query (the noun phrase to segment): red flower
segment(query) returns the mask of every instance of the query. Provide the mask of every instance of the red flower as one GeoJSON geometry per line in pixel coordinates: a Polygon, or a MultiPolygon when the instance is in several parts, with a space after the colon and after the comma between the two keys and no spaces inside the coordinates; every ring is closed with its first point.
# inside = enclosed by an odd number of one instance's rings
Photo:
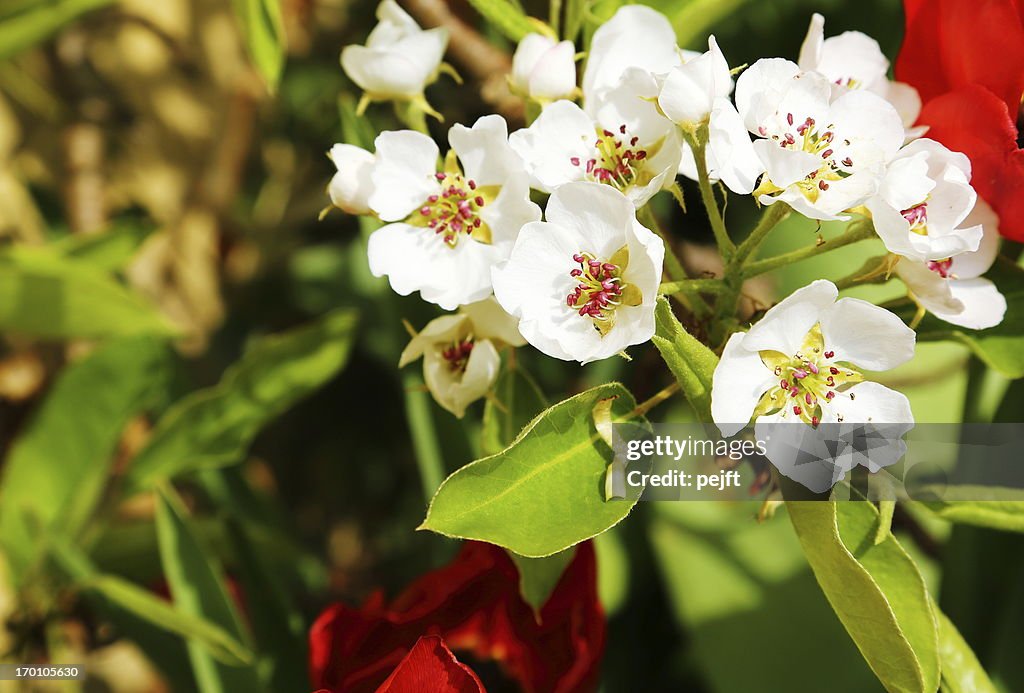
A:
{"type": "Polygon", "coordinates": [[[537,618],[520,596],[518,571],[504,550],[485,543],[466,542],[452,564],[421,576],[388,605],[380,592],[373,594],[359,610],[339,604],[328,608],[317,620],[310,632],[311,674],[314,686],[341,693],[374,692],[407,656],[420,636],[437,636],[453,650],[481,660],[493,660],[527,692],[552,693],[594,690],[605,640],[605,619],[597,597],[595,556],[590,542],[582,544],[537,618]]]}
{"type": "Polygon", "coordinates": [[[1016,121],[1024,92],[1024,0],[905,0],[906,36],[896,64],[896,78],[917,87],[924,105],[918,122],[930,126],[927,136],[969,156],[973,169],[972,185],[999,215],[1001,235],[1024,242],[1024,153],[1018,145],[1016,121]]]}

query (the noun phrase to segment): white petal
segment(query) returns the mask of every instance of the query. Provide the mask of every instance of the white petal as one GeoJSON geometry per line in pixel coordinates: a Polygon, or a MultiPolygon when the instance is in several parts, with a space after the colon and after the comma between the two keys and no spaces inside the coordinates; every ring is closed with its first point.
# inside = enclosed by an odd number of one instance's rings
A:
{"type": "Polygon", "coordinates": [[[973,210],[964,222],[964,226],[981,226],[983,230],[983,235],[976,250],[958,254],[952,258],[951,272],[962,280],[977,277],[987,272],[994,262],[998,254],[999,246],[998,218],[988,204],[979,197],[976,202],[973,210]]]}
{"type": "Polygon", "coordinates": [[[372,174],[374,189],[369,198],[369,206],[385,221],[396,221],[405,218],[440,188],[435,177],[439,149],[431,138],[418,132],[406,130],[402,131],[385,131],[375,139],[376,161],[372,174]]]}
{"type": "Polygon", "coordinates": [[[350,214],[364,215],[370,213],[368,200],[373,188],[371,174],[375,159],[373,154],[357,146],[346,144],[335,144],[328,154],[338,170],[330,182],[329,193],[333,204],[350,214]]]}
{"type": "Polygon", "coordinates": [[[575,267],[571,256],[585,249],[586,238],[582,237],[573,229],[565,229],[548,222],[534,222],[523,226],[507,263],[492,271],[495,297],[505,310],[514,316],[522,318],[534,315],[560,312],[575,283],[568,273],[575,267]]]}
{"type": "Polygon", "coordinates": [[[727,96],[733,86],[727,63],[712,35],[709,39],[709,51],[671,70],[664,80],[657,102],[667,117],[678,124],[692,126],[700,123],[709,117],[715,98],[727,96]]]}
{"type": "Polygon", "coordinates": [[[410,98],[422,93],[425,85],[423,71],[405,55],[389,49],[370,48],[358,45],[348,45],[342,51],[341,64],[348,77],[366,92],[378,98],[410,98]]]}
{"type": "Polygon", "coordinates": [[[635,68],[628,68],[615,87],[602,90],[589,96],[586,101],[584,110],[599,127],[616,133],[622,125],[626,126],[628,137],[636,136],[642,146],[649,146],[675,131],[673,124],[659,113],[654,102],[658,94],[658,85],[656,80],[651,74],[635,68]]]}
{"type": "Polygon", "coordinates": [[[893,313],[860,299],[844,297],[826,310],[821,319],[821,327],[826,349],[835,351],[835,361],[844,361],[868,370],[879,371],[891,369],[913,358],[916,337],[916,333],[908,327],[893,313]]]}
{"type": "Polygon", "coordinates": [[[724,437],[734,436],[747,425],[761,396],[774,386],[776,378],[772,372],[765,366],[757,352],[746,349],[743,345],[746,335],[742,333],[734,333],[729,339],[713,375],[711,410],[712,417],[724,437]]]}
{"type": "Polygon", "coordinates": [[[371,32],[367,41],[367,46],[374,47],[391,45],[405,36],[422,30],[410,15],[404,11],[395,0],[384,0],[377,6],[376,15],[379,23],[371,32]]]}
{"type": "Polygon", "coordinates": [[[812,327],[821,320],[823,313],[834,304],[838,293],[836,286],[828,280],[817,280],[806,286],[801,288],[772,308],[746,333],[743,344],[748,351],[775,350],[787,355],[793,355],[800,349],[805,337],[812,327]]]}
{"type": "Polygon", "coordinates": [[[900,82],[889,82],[885,97],[892,104],[899,114],[906,128],[911,128],[917,120],[922,107],[921,99],[916,89],[910,85],[900,82]]]}
{"type": "Polygon", "coordinates": [[[549,37],[538,33],[532,33],[525,36],[518,44],[513,57],[511,78],[513,86],[522,93],[527,93],[529,89],[529,82],[531,74],[543,55],[550,49],[555,46],[555,41],[549,37]]]}
{"type": "Polygon", "coordinates": [[[853,90],[844,94],[834,101],[831,108],[831,117],[838,135],[851,141],[851,152],[855,152],[852,156],[857,166],[874,161],[863,162],[865,155],[883,163],[889,161],[901,147],[906,137],[902,121],[895,108],[884,99],[873,93],[861,90],[853,90]]]}
{"type": "Polygon", "coordinates": [[[450,128],[448,136],[450,145],[457,155],[467,178],[482,186],[501,185],[511,176],[525,176],[525,169],[521,160],[508,144],[507,124],[501,115],[488,115],[478,119],[470,129],[459,123],[450,128]]]}
{"type": "Polygon", "coordinates": [[[464,314],[440,316],[430,322],[412,338],[401,354],[399,364],[400,368],[419,358],[436,344],[449,343],[460,337],[467,335],[466,325],[468,318],[464,314]]]}
{"type": "Polygon", "coordinates": [[[438,403],[457,417],[461,418],[470,404],[484,396],[496,380],[500,366],[500,359],[493,344],[487,340],[480,340],[475,342],[467,362],[465,371],[461,373],[453,372],[446,361],[437,352],[428,352],[424,365],[424,378],[428,388],[438,403]]]}
{"type": "Polygon", "coordinates": [[[741,74],[737,81],[735,99],[737,109],[742,117],[745,125],[751,133],[757,133],[759,128],[769,117],[777,112],[779,104],[784,94],[790,87],[793,79],[801,70],[795,63],[779,58],[759,60],[741,74]]]}
{"type": "Polygon", "coordinates": [[[543,54],[531,73],[528,82],[528,91],[531,97],[542,99],[556,99],[569,97],[576,87],[575,46],[571,41],[561,41],[543,54]]]}
{"type": "Polygon", "coordinates": [[[803,70],[815,70],[821,60],[824,41],[824,17],[818,13],[814,13],[800,51],[797,65],[803,70]]]}
{"type": "Polygon", "coordinates": [[[590,156],[596,132],[593,121],[574,103],[567,101],[557,101],[547,107],[531,125],[512,134],[509,139],[510,146],[522,159],[535,187],[545,192],[552,192],[562,184],[584,178],[585,162],[590,156]],[[572,164],[573,157],[580,159],[580,165],[572,164]]]}
{"type": "Polygon", "coordinates": [[[947,313],[940,308],[935,311],[929,305],[924,306],[937,317],[952,324],[976,330],[987,329],[999,325],[1004,319],[1007,306],[1006,299],[990,280],[980,277],[971,279],[958,279],[948,280],[952,297],[964,307],[958,313],[947,313]]]}
{"type": "Polygon", "coordinates": [[[765,167],[755,150],[749,135],[738,113],[729,100],[725,98],[720,98],[715,101],[710,120],[708,151],[709,166],[714,176],[719,179],[733,192],[743,195],[750,194],[754,188],[760,175],[765,172],[765,167]]]}
{"type": "Polygon", "coordinates": [[[755,153],[763,164],[769,179],[778,187],[785,188],[804,179],[812,172],[818,170],[821,164],[820,158],[806,151],[786,149],[767,139],[758,139],[752,143],[755,153]]]}
{"type": "Polygon", "coordinates": [[[583,78],[583,90],[585,98],[602,89],[614,86],[628,67],[636,67],[655,74],[663,73],[680,62],[674,30],[666,17],[652,8],[641,5],[628,5],[619,9],[612,18],[598,28],[593,37],[583,78]]]}
{"type": "Polygon", "coordinates": [[[836,421],[841,416],[844,423],[914,424],[914,419],[909,402],[905,395],[875,382],[865,381],[852,386],[849,390],[837,394],[826,411],[829,416],[828,422],[836,421]]]}
{"type": "Polygon", "coordinates": [[[578,247],[574,252],[586,251],[602,258],[609,257],[626,243],[626,231],[631,228],[635,218],[635,210],[624,195],[608,185],[586,182],[579,182],[562,186],[551,195],[545,211],[546,219],[560,228],[573,230],[576,236],[585,240],[586,245],[578,247]]]}
{"type": "Polygon", "coordinates": [[[417,68],[420,81],[424,86],[435,77],[447,47],[448,39],[448,30],[444,27],[437,27],[404,37],[393,46],[392,50],[406,56],[417,68]]]}
{"type": "Polygon", "coordinates": [[[484,300],[465,305],[460,308],[461,312],[468,316],[473,326],[473,333],[477,338],[498,340],[512,346],[522,346],[527,343],[520,333],[517,326],[518,321],[503,309],[492,295],[484,300]]]}
{"type": "Polygon", "coordinates": [[[530,200],[530,190],[525,175],[508,178],[494,200],[479,211],[479,216],[490,227],[493,244],[497,246],[507,246],[509,252],[521,228],[529,222],[539,221],[542,215],[540,207],[530,200]]]}

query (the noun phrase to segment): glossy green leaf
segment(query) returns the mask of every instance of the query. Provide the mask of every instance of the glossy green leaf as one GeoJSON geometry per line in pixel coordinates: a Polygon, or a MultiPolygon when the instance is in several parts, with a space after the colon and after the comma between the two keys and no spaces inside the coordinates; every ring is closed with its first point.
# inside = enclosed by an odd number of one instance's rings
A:
{"type": "Polygon", "coordinates": [[[971,648],[964,640],[957,628],[941,610],[933,606],[938,620],[939,650],[941,658],[941,669],[942,689],[951,693],[996,693],[996,689],[971,648]]]}
{"type": "Polygon", "coordinates": [[[95,338],[149,334],[170,336],[175,332],[167,321],[150,304],[131,292],[111,276],[86,261],[60,255],[44,248],[18,247],[0,253],[0,331],[36,337],[60,339],[77,338],[95,338]]]}
{"type": "Polygon", "coordinates": [[[254,343],[240,361],[227,370],[218,385],[194,393],[175,404],[159,421],[148,444],[135,458],[126,480],[127,492],[139,491],[161,481],[187,472],[234,463],[243,458],[254,437],[265,424],[334,377],[347,361],[355,332],[356,316],[351,310],[335,311],[315,322],[281,334],[265,337],[254,343]]]}
{"type": "Polygon", "coordinates": [[[470,4],[491,24],[503,34],[512,41],[517,42],[530,33],[540,33],[539,23],[533,21],[509,0],[469,0],[470,4]]]}
{"type": "Polygon", "coordinates": [[[535,614],[539,617],[539,613],[557,585],[563,573],[575,554],[575,547],[552,555],[540,558],[527,558],[511,552],[509,554],[518,569],[520,581],[520,593],[526,603],[531,606],[535,614]]]}
{"type": "Polygon", "coordinates": [[[71,538],[93,511],[106,483],[120,436],[129,419],[160,399],[170,371],[171,355],[169,348],[156,339],[140,337],[112,342],[65,369],[52,387],[42,404],[12,447],[4,464],[0,500],[0,540],[16,573],[20,573],[30,561],[35,549],[33,527],[46,532],[53,526],[71,538]]]}
{"type": "Polygon", "coordinates": [[[285,63],[286,38],[283,26],[279,0],[233,0],[233,5],[241,26],[246,46],[254,65],[263,77],[270,91],[275,92],[285,63]]]}
{"type": "MultiPolygon", "coordinates": [[[[157,495],[156,522],[161,561],[174,603],[174,608],[189,616],[212,623],[246,646],[251,642],[230,595],[220,564],[196,539],[186,521],[184,508],[179,499],[166,489],[157,495]]],[[[187,644],[194,674],[201,693],[227,693],[233,691],[257,691],[264,690],[253,666],[240,662],[241,666],[230,666],[214,658],[203,643],[190,639],[187,644]]]]}
{"type": "Polygon", "coordinates": [[[64,26],[85,13],[113,4],[114,0],[36,0],[32,3],[24,2],[9,8],[0,8],[0,60],[4,60],[45,40],[64,26]]]}
{"type": "Polygon", "coordinates": [[[420,529],[427,529],[450,537],[481,540],[501,546],[526,557],[542,557],[556,553],[603,532],[623,519],[636,503],[635,499],[605,502],[603,492],[605,471],[612,458],[612,451],[599,439],[590,413],[600,400],[616,397],[613,412],[618,422],[626,419],[635,406],[634,398],[623,386],[614,383],[590,389],[555,405],[538,416],[522,431],[514,443],[501,453],[472,462],[448,477],[434,496],[420,529]]]}
{"type": "Polygon", "coordinates": [[[492,397],[487,400],[483,415],[481,435],[481,448],[484,455],[494,454],[506,448],[526,425],[539,413],[548,407],[547,401],[536,382],[527,372],[517,365],[502,372],[494,386],[492,397]]]}
{"type": "Polygon", "coordinates": [[[1004,489],[979,487],[975,490],[960,486],[956,493],[956,497],[991,498],[991,500],[963,501],[923,501],[923,505],[943,519],[955,523],[967,524],[1007,531],[1024,532],[1024,501],[1016,500],[1021,497],[1018,489],[1004,489]]]}
{"type": "Polygon", "coordinates": [[[924,581],[917,567],[893,535],[875,544],[879,514],[874,505],[863,501],[834,502],[816,501],[787,501],[786,508],[817,580],[833,608],[870,667],[888,691],[895,693],[933,693],[939,685],[938,625],[924,581]]]}
{"type": "Polygon", "coordinates": [[[652,340],[676,378],[699,418],[704,421],[710,420],[711,390],[714,371],[719,359],[710,349],[688,333],[675,317],[668,299],[663,297],[658,300],[655,316],[656,320],[656,333],[652,340]]]}

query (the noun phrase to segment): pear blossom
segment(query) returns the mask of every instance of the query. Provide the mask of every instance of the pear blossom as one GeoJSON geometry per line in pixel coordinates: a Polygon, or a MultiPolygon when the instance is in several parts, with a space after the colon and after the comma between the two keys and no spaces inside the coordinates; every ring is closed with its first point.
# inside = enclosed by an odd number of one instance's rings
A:
{"type": "Polygon", "coordinates": [[[981,225],[964,225],[978,198],[970,183],[971,167],[966,155],[952,152],[937,142],[926,138],[917,140],[904,147],[890,163],[877,195],[867,202],[877,232],[890,252],[919,261],[942,260],[960,253],[977,250],[983,234],[981,225]]]}
{"type": "Polygon", "coordinates": [[[874,93],[863,90],[848,90],[833,100],[830,80],[816,72],[804,72],[794,63],[781,59],[761,59],[738,78],[735,97],[737,108],[748,130],[758,137],[753,145],[767,171],[758,190],[758,199],[763,205],[784,202],[803,215],[820,220],[846,220],[842,213],[863,204],[877,192],[888,161],[894,157],[904,140],[904,130],[899,115],[889,103],[874,93]]]}
{"type": "Polygon", "coordinates": [[[371,173],[375,159],[373,154],[357,146],[346,144],[334,144],[328,155],[338,170],[330,182],[328,190],[332,203],[340,209],[350,214],[362,215],[371,214],[368,201],[372,190],[371,173]]]}
{"type": "Polygon", "coordinates": [[[737,332],[729,338],[713,377],[711,415],[724,436],[732,436],[744,428],[752,418],[759,422],[803,422],[809,425],[848,422],[912,423],[913,419],[907,398],[898,392],[864,379],[863,370],[877,371],[890,370],[913,357],[916,335],[897,316],[868,302],[848,297],[837,300],[838,289],[828,280],[818,280],[798,290],[768,311],[748,332],[737,332]]]}
{"type": "Polygon", "coordinates": [[[690,59],[670,70],[661,82],[658,104],[665,116],[682,127],[693,130],[709,118],[716,98],[729,97],[733,89],[733,82],[728,64],[713,35],[708,38],[708,51],[690,59]]]}
{"type": "Polygon", "coordinates": [[[509,145],[521,156],[535,188],[550,193],[563,184],[575,181],[589,181],[606,184],[620,190],[639,208],[658,192],[672,185],[680,162],[682,141],[677,128],[658,113],[651,99],[657,95],[657,83],[651,75],[632,67],[622,75],[618,85],[586,100],[585,109],[569,101],[558,101],[546,107],[530,126],[511,134],[509,145]]]}
{"type": "Polygon", "coordinates": [[[980,276],[993,265],[998,253],[999,238],[998,219],[990,207],[980,199],[965,223],[980,225],[984,233],[978,248],[974,251],[964,252],[939,260],[915,260],[903,256],[895,266],[895,271],[919,304],[938,318],[952,324],[973,329],[986,329],[1002,323],[1007,306],[1006,299],[991,281],[980,276]]]}
{"type": "MultiPolygon", "coordinates": [[[[717,98],[713,103],[708,126],[708,141],[705,152],[705,160],[710,180],[723,182],[734,193],[745,195],[753,191],[765,167],[755,150],[746,127],[731,101],[725,98],[717,98]]],[[[693,149],[684,142],[678,173],[694,180],[699,179],[693,149]]]]}
{"type": "Polygon", "coordinates": [[[341,64],[347,75],[373,100],[422,100],[425,87],[436,79],[448,41],[448,30],[442,27],[424,30],[393,0],[383,0],[377,7],[376,15],[379,22],[369,35],[365,46],[348,44],[341,53],[341,64]]]}
{"type": "Polygon", "coordinates": [[[570,98],[576,89],[575,47],[571,41],[565,40],[558,42],[548,36],[532,33],[524,37],[519,43],[513,56],[512,69],[510,80],[513,90],[520,94],[542,101],[570,98]]]}
{"type": "Polygon", "coordinates": [[[438,167],[439,148],[430,137],[414,131],[386,131],[377,137],[369,206],[383,221],[390,223],[369,236],[368,255],[371,272],[376,276],[388,276],[392,288],[403,296],[419,290],[422,298],[448,309],[483,299],[491,293],[491,267],[507,259],[521,226],[541,218],[540,208],[529,199],[529,187],[523,165],[508,145],[506,123],[499,115],[482,116],[470,129],[458,123],[449,130],[450,150],[442,167],[438,167]]]}
{"type": "Polygon", "coordinates": [[[916,89],[908,84],[888,80],[889,61],[884,55],[876,40],[860,32],[850,31],[825,39],[824,34],[824,17],[816,12],[813,16],[800,52],[798,63],[802,70],[819,72],[830,80],[837,95],[843,90],[854,89],[866,89],[886,99],[895,107],[911,138],[919,136],[928,128],[912,128],[921,112],[921,100],[916,89]]]}
{"type": "Polygon", "coordinates": [[[551,357],[586,363],[615,355],[629,346],[648,341],[655,331],[654,315],[665,250],[662,240],[636,220],[635,210],[626,197],[611,187],[589,182],[574,182],[559,187],[548,201],[545,222],[532,222],[523,228],[507,263],[493,271],[495,297],[504,309],[519,319],[519,331],[530,344],[551,357]]]}
{"type": "Polygon", "coordinates": [[[433,397],[443,407],[461,419],[470,404],[484,396],[492,387],[497,378],[500,367],[498,348],[504,344],[516,346],[526,344],[516,329],[514,320],[491,298],[465,306],[460,313],[442,316],[433,320],[411,340],[401,355],[398,367],[403,367],[419,358],[423,358],[424,381],[433,397]]]}

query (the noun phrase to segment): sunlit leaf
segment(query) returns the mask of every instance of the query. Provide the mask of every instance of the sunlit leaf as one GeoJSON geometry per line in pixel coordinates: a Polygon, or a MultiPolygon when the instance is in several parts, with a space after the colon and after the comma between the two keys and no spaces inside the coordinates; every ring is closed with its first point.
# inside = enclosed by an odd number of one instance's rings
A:
{"type": "Polygon", "coordinates": [[[241,26],[246,46],[255,66],[265,80],[270,91],[275,92],[285,63],[286,36],[283,27],[279,0],[233,0],[233,5],[241,26]]]}
{"type": "Polygon", "coordinates": [[[574,548],[541,558],[527,558],[510,552],[510,556],[518,569],[520,580],[520,593],[527,604],[531,606],[535,614],[539,616],[541,610],[559,581],[563,573],[575,554],[574,548]]]}
{"type": "Polygon", "coordinates": [[[537,22],[533,21],[514,4],[508,0],[469,0],[470,4],[490,23],[509,39],[516,43],[529,33],[540,33],[540,27],[537,22]]]}
{"type": "Polygon", "coordinates": [[[668,300],[663,297],[658,300],[656,311],[656,333],[652,340],[679,383],[681,388],[701,420],[710,420],[711,389],[714,370],[718,362],[718,357],[707,347],[687,332],[673,314],[668,300]]]}
{"type": "Polygon", "coordinates": [[[488,455],[496,453],[507,447],[531,420],[548,406],[547,400],[532,377],[520,365],[504,370],[495,384],[492,397],[487,400],[484,409],[481,436],[483,454],[488,455]]]}
{"type": "Polygon", "coordinates": [[[0,60],[6,59],[45,40],[64,26],[85,13],[113,4],[114,0],[33,0],[32,2],[12,3],[12,7],[0,9],[0,60]]]}

